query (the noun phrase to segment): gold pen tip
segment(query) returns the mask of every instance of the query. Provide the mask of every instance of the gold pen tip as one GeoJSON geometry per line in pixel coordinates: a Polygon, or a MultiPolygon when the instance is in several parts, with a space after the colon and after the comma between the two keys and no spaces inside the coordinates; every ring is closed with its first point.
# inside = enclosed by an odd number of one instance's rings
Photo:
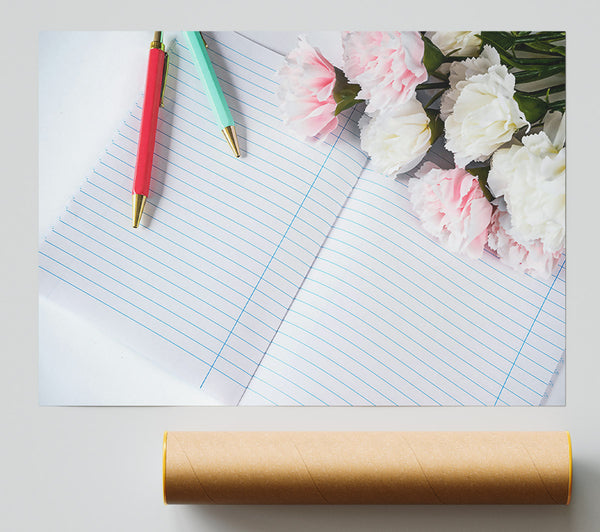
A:
{"type": "Polygon", "coordinates": [[[146,196],[139,194],[132,194],[132,222],[133,228],[138,228],[141,220],[142,215],[146,201],[146,196]]]}
{"type": "Polygon", "coordinates": [[[239,146],[238,140],[236,132],[234,125],[225,127],[222,131],[225,137],[235,156],[235,157],[239,158],[241,156],[239,146]]]}

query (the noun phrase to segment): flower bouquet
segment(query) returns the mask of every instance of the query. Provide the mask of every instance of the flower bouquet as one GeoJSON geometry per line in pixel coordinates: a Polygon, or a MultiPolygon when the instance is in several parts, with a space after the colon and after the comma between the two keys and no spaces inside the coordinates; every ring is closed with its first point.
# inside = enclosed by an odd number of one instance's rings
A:
{"type": "Polygon", "coordinates": [[[283,121],[296,135],[307,141],[320,142],[336,128],[340,112],[359,104],[363,114],[359,121],[361,147],[370,157],[375,170],[386,176],[407,179],[410,201],[425,230],[452,251],[477,260],[487,248],[509,266],[543,279],[551,276],[565,247],[565,32],[342,32],[343,64],[338,69],[301,36],[279,72],[279,99],[283,121]],[[427,153],[438,139],[453,156],[455,168],[440,168],[427,159],[427,153]]]}

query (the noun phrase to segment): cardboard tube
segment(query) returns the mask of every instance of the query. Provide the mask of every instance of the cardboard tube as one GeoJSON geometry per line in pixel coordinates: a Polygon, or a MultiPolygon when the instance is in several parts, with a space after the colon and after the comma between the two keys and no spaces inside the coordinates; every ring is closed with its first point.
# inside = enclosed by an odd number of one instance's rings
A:
{"type": "Polygon", "coordinates": [[[163,465],[164,503],[195,504],[569,504],[571,489],[571,448],[569,432],[166,432],[164,438],[163,465]]]}

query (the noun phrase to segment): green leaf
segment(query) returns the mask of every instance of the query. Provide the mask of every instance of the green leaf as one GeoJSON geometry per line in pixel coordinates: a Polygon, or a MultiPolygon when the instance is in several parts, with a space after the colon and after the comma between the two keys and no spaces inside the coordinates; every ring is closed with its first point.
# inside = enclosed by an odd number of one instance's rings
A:
{"type": "Polygon", "coordinates": [[[520,109],[524,114],[527,121],[531,123],[534,123],[541,119],[546,113],[548,109],[548,104],[542,100],[536,97],[530,96],[522,92],[516,91],[513,97],[517,103],[520,109]]]}
{"type": "Polygon", "coordinates": [[[422,38],[424,43],[424,50],[423,63],[429,73],[435,72],[439,67],[442,64],[446,61],[446,57],[438,47],[428,38],[423,35],[422,34],[422,38]]]}
{"type": "Polygon", "coordinates": [[[336,115],[358,103],[364,101],[356,98],[360,89],[360,85],[350,83],[342,70],[335,67],[336,80],[333,91],[333,95],[334,99],[337,104],[334,115],[336,115]]]}
{"type": "Polygon", "coordinates": [[[479,185],[484,195],[490,202],[495,199],[488,186],[487,182],[490,169],[490,166],[481,166],[483,167],[478,167],[467,169],[467,172],[478,178],[479,185]]]}
{"type": "Polygon", "coordinates": [[[483,43],[489,44],[495,47],[499,51],[503,51],[505,52],[514,46],[516,41],[517,37],[508,32],[500,32],[484,31],[480,33],[480,37],[483,43]]]}
{"type": "Polygon", "coordinates": [[[351,87],[349,86],[339,91],[334,91],[334,101],[339,102],[351,99],[355,99],[359,91],[359,87],[351,87]]]}
{"type": "Polygon", "coordinates": [[[360,102],[365,101],[363,100],[348,99],[346,100],[340,100],[337,105],[334,114],[336,116],[345,110],[355,105],[360,102]]]}

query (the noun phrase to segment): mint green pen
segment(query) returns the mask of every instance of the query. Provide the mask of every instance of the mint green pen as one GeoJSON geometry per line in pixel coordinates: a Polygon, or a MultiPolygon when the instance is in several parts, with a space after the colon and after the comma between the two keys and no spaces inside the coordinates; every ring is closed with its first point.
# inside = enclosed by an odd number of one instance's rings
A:
{"type": "Polygon", "coordinates": [[[194,62],[200,73],[204,83],[205,90],[211,103],[212,107],[222,131],[235,156],[240,158],[240,151],[234,122],[230,111],[212,65],[207,50],[207,46],[200,32],[194,31],[185,31],[185,35],[191,48],[193,58],[194,62]]]}

